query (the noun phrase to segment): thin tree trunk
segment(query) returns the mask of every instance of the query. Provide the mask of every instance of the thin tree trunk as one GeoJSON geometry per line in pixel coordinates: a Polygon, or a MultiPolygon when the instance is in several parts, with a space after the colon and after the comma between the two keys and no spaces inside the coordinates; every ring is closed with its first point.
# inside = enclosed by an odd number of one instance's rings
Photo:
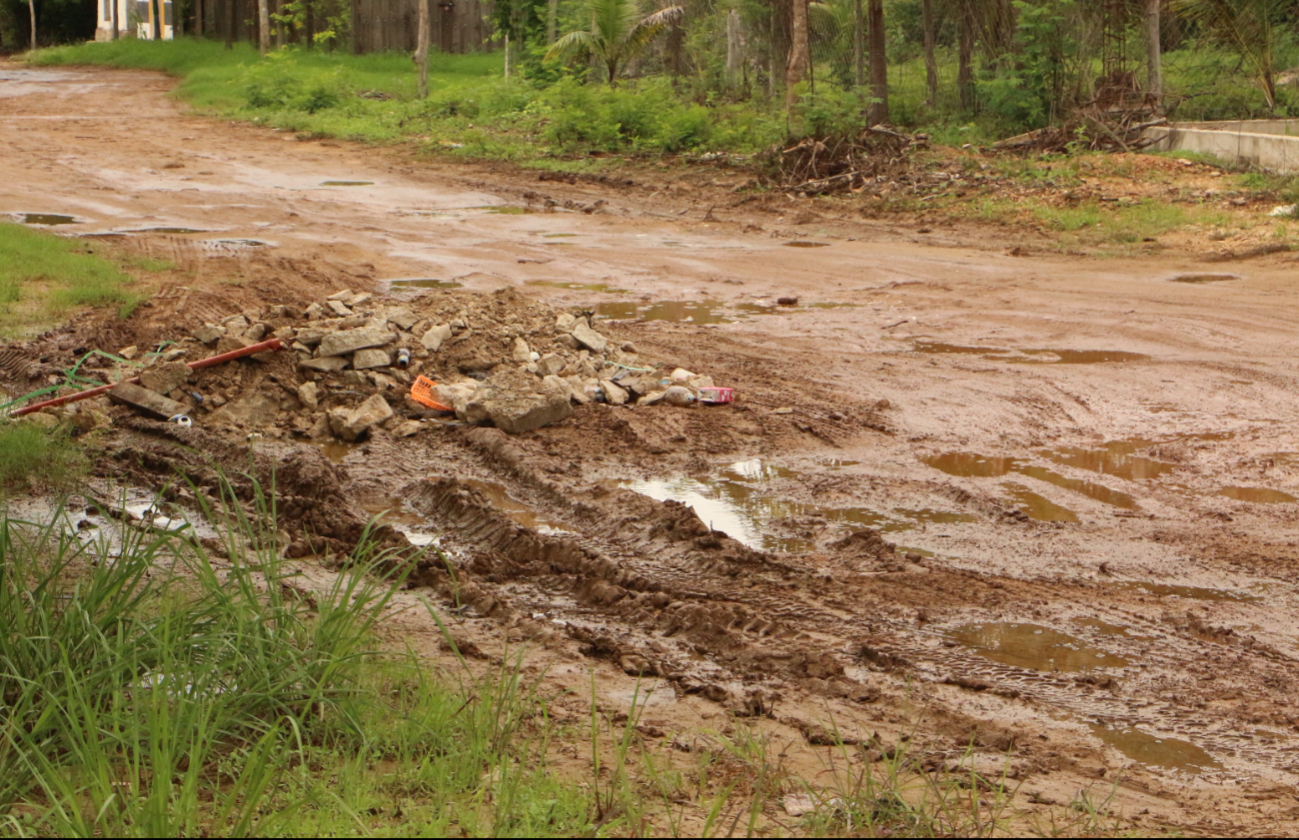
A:
{"type": "Polygon", "coordinates": [[[119,28],[120,24],[118,12],[118,0],[110,0],[110,21],[111,29],[110,40],[119,40],[119,28]]]}
{"type": "Polygon", "coordinates": [[[259,54],[266,55],[270,49],[270,35],[269,0],[258,0],[259,54]]]}
{"type": "Polygon", "coordinates": [[[150,9],[152,38],[158,42],[162,39],[164,7],[163,6],[164,0],[150,0],[149,5],[150,9]]]}
{"type": "Polygon", "coordinates": [[[1160,0],[1147,0],[1146,20],[1147,28],[1147,45],[1148,73],[1147,92],[1152,101],[1157,112],[1163,112],[1163,90],[1161,40],[1160,0]]]}
{"type": "Polygon", "coordinates": [[[194,32],[197,37],[201,37],[204,33],[204,5],[203,0],[195,0],[195,25],[194,32]]]}
{"type": "Polygon", "coordinates": [[[547,27],[547,45],[553,45],[557,39],[557,30],[558,0],[548,0],[547,27]]]}
{"type": "Polygon", "coordinates": [[[854,85],[859,88],[864,84],[864,20],[862,4],[862,0],[854,0],[853,10],[854,14],[853,49],[854,73],[854,85]]]}
{"type": "Polygon", "coordinates": [[[962,110],[972,111],[976,108],[973,70],[972,66],[975,40],[975,23],[973,18],[974,12],[972,5],[973,0],[961,0],[959,28],[959,51],[957,83],[962,110]]]}
{"type": "Polygon", "coordinates": [[[727,14],[727,43],[726,78],[727,88],[734,90],[737,86],[741,61],[740,15],[737,9],[733,8],[727,14]]]}
{"type": "Polygon", "coordinates": [[[870,84],[872,103],[868,113],[867,120],[870,126],[888,122],[890,117],[888,97],[888,84],[885,22],[883,4],[883,0],[869,0],[868,13],[869,60],[870,68],[870,84]]]}
{"type": "Polygon", "coordinates": [[[796,89],[805,76],[809,55],[807,9],[807,0],[791,0],[791,44],[787,60],[786,75],[786,105],[791,108],[797,100],[798,93],[796,89]]]}
{"type": "Polygon", "coordinates": [[[666,44],[669,58],[669,69],[672,76],[676,78],[684,74],[685,63],[684,58],[684,45],[685,33],[683,28],[678,24],[674,22],[668,31],[666,44]]]}
{"type": "MultiPolygon", "coordinates": [[[[418,19],[417,38],[417,48],[415,58],[419,71],[418,98],[422,100],[428,98],[428,86],[429,58],[431,35],[430,5],[431,0],[417,0],[418,19]]],[[[507,41],[507,57],[508,55],[508,39],[507,41]]]]}
{"type": "Polygon", "coordinates": [[[228,17],[228,27],[226,35],[225,50],[232,50],[234,41],[236,37],[237,21],[237,0],[225,0],[227,5],[228,17]]]}
{"type": "Polygon", "coordinates": [[[936,32],[932,4],[932,0],[922,0],[922,9],[927,91],[927,103],[931,108],[936,106],[937,102],[938,82],[937,67],[935,51],[936,47],[936,32]]]}
{"type": "Polygon", "coordinates": [[[31,32],[30,41],[30,46],[31,50],[37,49],[37,21],[35,7],[35,0],[29,0],[29,8],[31,32]]]}
{"type": "Polygon", "coordinates": [[[314,0],[305,0],[304,4],[305,8],[305,33],[306,48],[309,50],[314,49],[315,25],[315,4],[314,0]]]}

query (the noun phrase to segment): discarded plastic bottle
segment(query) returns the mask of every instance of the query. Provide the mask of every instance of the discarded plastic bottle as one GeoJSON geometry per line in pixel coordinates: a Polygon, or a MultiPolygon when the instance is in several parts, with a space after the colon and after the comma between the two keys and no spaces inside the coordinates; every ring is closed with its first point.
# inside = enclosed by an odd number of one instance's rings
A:
{"type": "Polygon", "coordinates": [[[397,358],[397,366],[403,369],[408,368],[411,362],[411,350],[403,348],[398,351],[397,358]]]}

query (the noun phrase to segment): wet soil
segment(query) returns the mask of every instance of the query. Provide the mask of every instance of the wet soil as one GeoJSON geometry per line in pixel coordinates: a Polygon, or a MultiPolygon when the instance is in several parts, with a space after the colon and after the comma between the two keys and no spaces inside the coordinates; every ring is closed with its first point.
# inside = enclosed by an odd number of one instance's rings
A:
{"type": "MultiPolygon", "coordinates": [[[[292,553],[306,569],[338,559],[377,512],[390,511],[384,543],[402,550],[435,537],[458,573],[453,587],[441,562],[420,564],[411,581],[463,639],[488,658],[523,639],[535,642],[528,663],[560,687],[594,671],[605,707],[626,707],[638,673],[657,680],[656,728],[688,736],[735,716],[799,746],[788,760],[813,783],[827,751],[804,736],[830,718],[843,731],[911,736],[913,749],[944,761],[974,750],[1021,782],[1015,803],[1029,813],[1093,787],[1143,823],[1198,833],[1275,833],[1299,823],[1299,711],[1296,706],[1299,454],[1293,267],[1282,254],[1259,259],[1231,283],[1166,282],[1220,272],[1184,254],[1128,259],[1011,256],[1014,231],[917,239],[903,224],[824,216],[795,202],[724,204],[669,181],[560,183],[502,167],[415,160],[405,149],[372,149],[204,120],[184,113],[163,77],[109,70],[28,71],[7,65],[0,81],[0,213],[73,215],[75,234],[112,234],[126,247],[176,264],[146,280],[154,297],[128,322],[87,315],[50,334],[0,350],[0,384],[15,394],[34,389],[76,352],[153,346],[206,322],[270,304],[305,305],[348,287],[455,312],[547,306],[608,315],[599,329],[645,356],[707,374],[738,393],[734,405],[689,409],[583,406],[565,423],[513,438],[495,430],[436,423],[403,440],[382,433],[354,448],[299,443],[287,432],[296,411],[275,367],[244,363],[211,374],[210,385],[230,400],[272,394],[261,430],[189,429],[120,417],[102,438],[101,474],[139,486],[173,483],[178,470],[210,493],[217,468],[276,477],[292,553]],[[528,298],[527,306],[487,293],[509,288],[528,298]]],[[[441,655],[438,627],[414,608],[384,628],[429,656],[441,655]]]]}

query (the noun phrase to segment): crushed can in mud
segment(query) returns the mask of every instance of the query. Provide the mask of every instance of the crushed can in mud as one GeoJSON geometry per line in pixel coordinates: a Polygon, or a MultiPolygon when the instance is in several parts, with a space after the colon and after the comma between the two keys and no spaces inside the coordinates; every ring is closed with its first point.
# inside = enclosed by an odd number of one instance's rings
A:
{"type": "Polygon", "coordinates": [[[729,404],[734,401],[734,389],[730,388],[714,387],[699,388],[699,402],[705,405],[714,405],[729,404]]]}

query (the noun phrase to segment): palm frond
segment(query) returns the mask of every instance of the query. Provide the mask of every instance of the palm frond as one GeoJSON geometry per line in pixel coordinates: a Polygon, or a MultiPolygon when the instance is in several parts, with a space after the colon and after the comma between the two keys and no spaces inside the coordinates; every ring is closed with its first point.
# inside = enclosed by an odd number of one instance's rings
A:
{"type": "Polygon", "coordinates": [[[596,51],[596,40],[591,32],[579,30],[567,34],[558,39],[547,51],[545,55],[546,60],[575,53],[582,49],[596,51]]]}
{"type": "Polygon", "coordinates": [[[684,6],[670,6],[649,15],[639,21],[633,28],[626,39],[627,51],[631,53],[638,52],[646,47],[665,29],[672,25],[680,23],[684,18],[684,6]]]}

